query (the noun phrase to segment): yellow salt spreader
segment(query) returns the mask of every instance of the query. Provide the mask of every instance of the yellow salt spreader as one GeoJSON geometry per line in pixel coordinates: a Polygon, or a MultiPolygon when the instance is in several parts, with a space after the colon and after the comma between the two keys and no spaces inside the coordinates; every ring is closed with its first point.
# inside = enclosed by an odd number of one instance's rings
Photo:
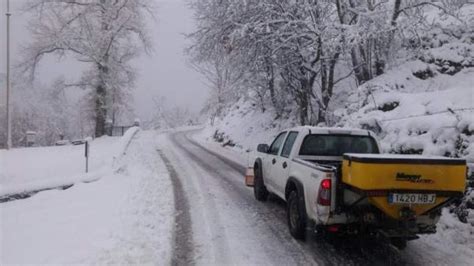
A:
{"type": "Polygon", "coordinates": [[[467,171],[465,159],[460,159],[441,157],[431,157],[415,155],[350,154],[345,154],[343,158],[342,171],[342,184],[348,192],[344,194],[343,199],[346,206],[355,206],[357,202],[366,201],[368,205],[375,206],[378,211],[367,211],[359,213],[360,217],[368,223],[382,219],[384,222],[378,222],[389,235],[400,234],[406,237],[407,232],[414,234],[432,233],[436,232],[436,224],[441,214],[441,208],[454,200],[462,197],[466,188],[466,177],[467,171]],[[367,214],[367,213],[372,213],[367,220],[367,214]]]}

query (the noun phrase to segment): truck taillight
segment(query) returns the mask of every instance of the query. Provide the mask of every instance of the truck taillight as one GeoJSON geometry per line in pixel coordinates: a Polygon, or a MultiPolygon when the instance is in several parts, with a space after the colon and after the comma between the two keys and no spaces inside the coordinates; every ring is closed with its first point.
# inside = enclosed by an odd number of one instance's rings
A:
{"type": "Polygon", "coordinates": [[[317,201],[319,205],[326,206],[330,206],[331,204],[331,179],[323,179],[321,182],[319,189],[318,195],[318,199],[317,201]]]}
{"type": "Polygon", "coordinates": [[[323,179],[321,182],[321,187],[326,190],[330,190],[331,188],[331,180],[329,179],[323,179]]]}

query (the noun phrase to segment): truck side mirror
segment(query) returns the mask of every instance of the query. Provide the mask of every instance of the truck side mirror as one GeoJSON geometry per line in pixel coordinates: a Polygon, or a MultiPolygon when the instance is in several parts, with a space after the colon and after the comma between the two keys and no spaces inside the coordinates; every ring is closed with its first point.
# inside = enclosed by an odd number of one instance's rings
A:
{"type": "Polygon", "coordinates": [[[267,153],[269,149],[269,146],[266,144],[258,144],[257,149],[257,151],[263,153],[267,153]]]}

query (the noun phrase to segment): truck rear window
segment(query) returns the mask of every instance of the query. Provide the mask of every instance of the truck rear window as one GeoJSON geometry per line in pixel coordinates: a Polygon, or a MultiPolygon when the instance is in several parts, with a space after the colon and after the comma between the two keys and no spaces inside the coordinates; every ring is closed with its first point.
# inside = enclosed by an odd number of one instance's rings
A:
{"type": "Polygon", "coordinates": [[[379,153],[377,145],[375,141],[372,137],[368,136],[340,135],[317,135],[313,134],[305,137],[301,146],[299,154],[301,155],[318,156],[341,156],[345,153],[379,153]]]}

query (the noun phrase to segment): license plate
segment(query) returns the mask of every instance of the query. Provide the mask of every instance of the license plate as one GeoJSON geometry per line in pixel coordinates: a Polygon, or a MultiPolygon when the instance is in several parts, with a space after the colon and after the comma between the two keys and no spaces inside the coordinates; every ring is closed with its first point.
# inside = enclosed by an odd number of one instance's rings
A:
{"type": "Polygon", "coordinates": [[[436,199],[436,194],[430,194],[410,193],[392,193],[388,195],[388,202],[392,204],[431,204],[435,203],[436,199]]]}

